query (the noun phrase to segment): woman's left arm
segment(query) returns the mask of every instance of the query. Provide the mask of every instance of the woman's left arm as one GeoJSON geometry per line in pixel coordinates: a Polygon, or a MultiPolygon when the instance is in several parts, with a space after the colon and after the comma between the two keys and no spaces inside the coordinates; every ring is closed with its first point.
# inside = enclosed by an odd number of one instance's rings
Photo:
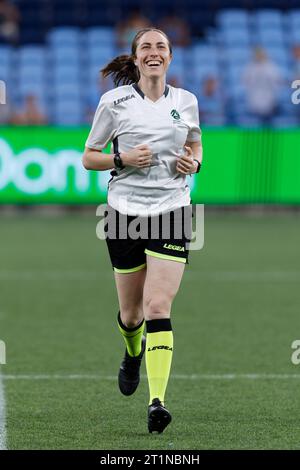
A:
{"type": "Polygon", "coordinates": [[[186,143],[184,147],[186,151],[185,155],[178,157],[177,166],[176,168],[179,173],[187,175],[191,174],[196,172],[198,168],[198,164],[193,160],[197,160],[201,165],[203,156],[203,150],[201,141],[193,142],[186,141],[186,143]]]}

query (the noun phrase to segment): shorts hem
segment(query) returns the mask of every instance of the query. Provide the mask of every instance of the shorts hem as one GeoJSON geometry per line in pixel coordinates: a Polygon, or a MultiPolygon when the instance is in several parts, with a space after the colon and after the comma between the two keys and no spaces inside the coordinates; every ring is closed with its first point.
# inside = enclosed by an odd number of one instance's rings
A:
{"type": "Polygon", "coordinates": [[[146,249],[145,250],[145,254],[162,259],[177,261],[182,263],[186,263],[187,262],[186,258],[184,258],[168,255],[163,254],[159,253],[146,249]]]}
{"type": "Polygon", "coordinates": [[[146,263],[143,263],[143,264],[133,268],[129,268],[125,269],[113,267],[113,270],[118,273],[128,273],[137,272],[143,269],[146,265],[146,263]]]}

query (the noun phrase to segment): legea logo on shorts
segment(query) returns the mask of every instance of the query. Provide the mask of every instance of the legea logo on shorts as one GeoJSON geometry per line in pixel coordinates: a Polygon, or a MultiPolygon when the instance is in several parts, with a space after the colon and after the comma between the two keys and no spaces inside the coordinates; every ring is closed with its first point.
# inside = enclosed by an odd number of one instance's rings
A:
{"type": "Polygon", "coordinates": [[[5,365],[6,363],[6,347],[4,341],[0,340],[0,365],[5,365]]]}
{"type": "MultiPolygon", "coordinates": [[[[54,190],[58,192],[65,192],[68,188],[68,173],[71,168],[75,187],[77,191],[83,193],[89,190],[91,186],[91,175],[83,168],[81,159],[82,153],[78,151],[70,149],[64,149],[52,154],[40,148],[29,148],[22,151],[18,155],[14,154],[13,150],[5,140],[0,138],[0,191],[10,184],[12,184],[21,192],[31,195],[40,195],[50,190],[54,190]],[[30,176],[30,170],[34,167],[37,172],[37,176],[33,177],[30,176]]],[[[106,191],[109,174],[105,175],[101,171],[97,176],[97,183],[99,190],[106,191]]]]}

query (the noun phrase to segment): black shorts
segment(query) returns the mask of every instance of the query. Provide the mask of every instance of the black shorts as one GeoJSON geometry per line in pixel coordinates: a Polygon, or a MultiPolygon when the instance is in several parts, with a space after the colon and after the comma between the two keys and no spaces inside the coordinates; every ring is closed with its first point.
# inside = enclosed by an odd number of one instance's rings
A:
{"type": "Polygon", "coordinates": [[[192,227],[192,205],[186,206],[157,216],[141,217],[124,215],[108,205],[105,214],[105,237],[113,269],[115,272],[126,273],[134,272],[143,269],[146,265],[146,255],[152,256],[162,259],[170,260],[183,263],[188,263],[189,243],[191,239],[192,227]]]}

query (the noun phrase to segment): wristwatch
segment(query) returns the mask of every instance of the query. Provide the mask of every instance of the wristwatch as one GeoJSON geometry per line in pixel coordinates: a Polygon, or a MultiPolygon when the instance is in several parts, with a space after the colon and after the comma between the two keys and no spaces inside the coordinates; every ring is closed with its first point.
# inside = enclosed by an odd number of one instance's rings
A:
{"type": "Polygon", "coordinates": [[[194,159],[194,162],[196,162],[198,166],[197,165],[197,169],[195,173],[199,173],[199,172],[201,168],[201,164],[198,160],[194,159]]]}
{"type": "Polygon", "coordinates": [[[116,152],[114,155],[114,164],[116,169],[121,170],[126,167],[124,166],[119,152],[116,152]]]}

